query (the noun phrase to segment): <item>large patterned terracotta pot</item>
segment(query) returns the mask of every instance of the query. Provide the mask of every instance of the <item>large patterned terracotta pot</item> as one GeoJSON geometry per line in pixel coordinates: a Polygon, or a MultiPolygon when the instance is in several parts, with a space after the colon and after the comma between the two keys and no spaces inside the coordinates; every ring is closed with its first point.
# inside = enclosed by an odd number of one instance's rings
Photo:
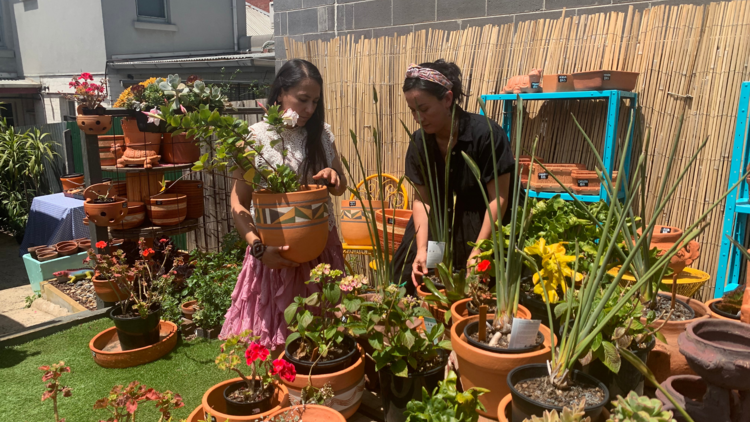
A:
{"type": "Polygon", "coordinates": [[[168,187],[167,192],[170,193],[185,194],[187,197],[187,219],[196,219],[202,217],[204,214],[204,206],[203,181],[199,180],[178,180],[168,187]]]}
{"type": "Polygon", "coordinates": [[[397,250],[401,243],[407,225],[412,216],[412,210],[394,209],[387,209],[383,210],[376,210],[375,212],[378,235],[383,245],[383,250],[388,250],[391,255],[397,250]],[[384,237],[383,229],[384,223],[387,228],[388,236],[387,245],[384,244],[384,237]]]}
{"type": "Polygon", "coordinates": [[[281,194],[271,193],[264,190],[253,193],[254,220],[263,244],[267,246],[289,246],[289,250],[281,252],[281,256],[294,262],[303,263],[310,261],[320,256],[324,249],[328,239],[329,227],[328,191],[326,187],[314,185],[309,186],[305,185],[297,192],[281,194]]]}
{"type": "Polygon", "coordinates": [[[368,220],[365,213],[370,213],[370,210],[382,210],[383,205],[383,201],[371,201],[341,200],[341,213],[340,226],[342,235],[344,242],[351,246],[371,246],[370,230],[367,223],[372,224],[373,216],[368,220]]]}
{"type": "Polygon", "coordinates": [[[149,202],[146,206],[148,213],[148,217],[150,221],[157,225],[163,226],[176,225],[184,221],[187,215],[187,196],[183,194],[171,193],[165,193],[156,195],[150,198],[149,202]]]}

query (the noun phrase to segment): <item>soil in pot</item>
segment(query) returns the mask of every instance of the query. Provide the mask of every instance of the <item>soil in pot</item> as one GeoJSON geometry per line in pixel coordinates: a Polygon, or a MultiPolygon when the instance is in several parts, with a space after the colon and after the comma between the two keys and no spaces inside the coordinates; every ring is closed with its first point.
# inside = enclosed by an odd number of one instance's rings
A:
{"type": "MultiPolygon", "coordinates": [[[[471,345],[487,351],[499,353],[526,353],[531,352],[540,348],[544,342],[544,336],[541,331],[537,333],[536,341],[534,345],[520,348],[508,348],[510,335],[503,335],[492,345],[492,338],[500,331],[493,328],[487,327],[485,341],[479,341],[478,336],[478,321],[468,323],[464,329],[464,336],[471,345]]],[[[487,320],[487,322],[491,327],[494,320],[487,320]]]]}
{"type": "Polygon", "coordinates": [[[300,349],[301,339],[294,340],[285,347],[285,359],[294,365],[298,374],[309,374],[312,367],[312,375],[327,374],[340,371],[354,364],[359,357],[355,339],[347,335],[340,343],[333,346],[325,357],[320,358],[317,364],[313,367],[314,360],[317,360],[317,356],[312,357],[308,351],[300,349]]]}
{"type": "Polygon", "coordinates": [[[159,331],[159,324],[161,313],[161,305],[157,303],[152,305],[146,318],[142,318],[138,313],[133,310],[130,303],[127,307],[127,312],[123,314],[121,306],[114,306],[110,312],[110,316],[116,327],[122,350],[130,350],[147,346],[152,345],[158,342],[160,338],[159,331]]]}
{"type": "MultiPolygon", "coordinates": [[[[272,385],[268,387],[255,397],[255,400],[250,400],[246,397],[245,393],[247,389],[247,384],[243,380],[229,385],[225,389],[223,394],[226,402],[226,407],[227,413],[231,415],[244,416],[255,415],[269,411],[272,407],[273,390],[272,385]]],[[[260,380],[253,380],[255,389],[260,388],[260,380]]]]}
{"type": "Polygon", "coordinates": [[[708,303],[709,309],[720,316],[730,319],[740,321],[740,308],[735,306],[726,305],[720,300],[716,301],[712,301],[708,303]]]}
{"type": "MultiPolygon", "coordinates": [[[[670,316],[668,321],[686,321],[695,318],[695,311],[683,301],[676,298],[674,310],[670,316]]],[[[660,320],[663,320],[664,316],[669,315],[671,304],[671,296],[666,294],[659,294],[657,297],[657,304],[654,310],[658,316],[661,316],[660,320]]],[[[647,317],[648,313],[651,309],[644,306],[642,316],[647,317]]]]}
{"type": "Polygon", "coordinates": [[[420,368],[420,372],[409,373],[408,377],[400,377],[393,375],[389,368],[384,368],[379,372],[380,388],[384,414],[385,422],[402,422],[406,420],[404,413],[408,402],[413,399],[422,400],[422,389],[432,392],[438,386],[438,382],[444,379],[445,367],[447,363],[447,355],[441,350],[438,356],[433,362],[429,362],[425,368],[420,368]]]}

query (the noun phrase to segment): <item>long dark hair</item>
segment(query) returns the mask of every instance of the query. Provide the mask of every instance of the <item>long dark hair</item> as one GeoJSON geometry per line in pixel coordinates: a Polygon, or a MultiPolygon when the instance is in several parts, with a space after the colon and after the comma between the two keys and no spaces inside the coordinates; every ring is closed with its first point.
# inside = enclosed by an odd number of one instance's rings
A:
{"type": "MultiPolygon", "coordinates": [[[[436,70],[452,82],[453,104],[458,104],[465,96],[462,85],[462,76],[460,68],[454,63],[449,63],[441,59],[434,62],[421,63],[420,67],[436,70]]],[[[443,99],[448,92],[448,89],[441,85],[434,82],[416,78],[406,78],[401,91],[406,92],[412,89],[419,89],[427,92],[439,99],[443,99]]]]}
{"type": "Polygon", "coordinates": [[[305,155],[300,174],[303,183],[307,183],[308,173],[316,173],[324,168],[329,167],[322,143],[322,136],[325,120],[323,90],[323,79],[317,67],[308,61],[300,59],[294,59],[285,63],[279,70],[271,86],[268,100],[268,104],[278,104],[283,92],[296,86],[308,77],[317,82],[321,88],[321,94],[314,114],[306,123],[304,127],[307,132],[307,139],[305,149],[305,155]]]}

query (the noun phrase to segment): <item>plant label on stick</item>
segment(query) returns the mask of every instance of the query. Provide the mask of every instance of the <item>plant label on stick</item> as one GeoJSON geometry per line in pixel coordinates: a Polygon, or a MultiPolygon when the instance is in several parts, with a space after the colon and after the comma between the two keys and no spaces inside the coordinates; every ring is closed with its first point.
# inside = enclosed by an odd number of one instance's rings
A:
{"type": "Polygon", "coordinates": [[[434,269],[443,259],[445,248],[445,242],[441,242],[429,241],[428,244],[426,265],[428,269],[434,269]]]}
{"type": "Polygon", "coordinates": [[[537,335],[541,321],[539,320],[529,320],[514,318],[509,343],[508,348],[513,349],[533,346],[536,342],[537,335]]]}

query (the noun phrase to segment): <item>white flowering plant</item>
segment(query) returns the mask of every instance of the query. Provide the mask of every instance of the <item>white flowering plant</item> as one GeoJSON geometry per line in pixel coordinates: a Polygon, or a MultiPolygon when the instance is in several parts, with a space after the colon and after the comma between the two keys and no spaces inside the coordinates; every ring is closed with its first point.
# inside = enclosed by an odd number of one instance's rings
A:
{"type": "MultiPolygon", "coordinates": [[[[192,171],[209,170],[241,170],[244,180],[256,190],[265,189],[271,193],[287,193],[296,192],[300,189],[299,176],[285,163],[276,165],[271,163],[264,155],[264,145],[255,138],[246,121],[231,116],[221,115],[219,111],[210,109],[208,105],[201,104],[198,110],[190,112],[183,110],[172,110],[168,104],[159,110],[147,112],[149,119],[166,121],[168,132],[186,132],[189,138],[194,138],[197,144],[208,146],[214,154],[204,153],[194,165],[192,171]]],[[[282,155],[285,159],[288,153],[284,147],[281,135],[284,130],[295,127],[299,117],[297,113],[290,109],[282,111],[279,104],[267,107],[264,119],[269,125],[269,130],[275,133],[274,139],[268,146],[273,149],[282,142],[282,155]]]]}
{"type": "Polygon", "coordinates": [[[360,309],[363,300],[356,295],[356,290],[368,284],[367,278],[362,275],[342,277],[343,271],[332,269],[330,264],[320,264],[310,271],[310,279],[307,284],[317,284],[321,290],[306,297],[297,296],[284,312],[285,319],[291,332],[286,341],[287,346],[299,339],[299,343],[294,353],[296,358],[314,362],[321,356],[324,360],[333,348],[338,348],[345,336],[349,331],[353,320],[352,316],[360,309]]]}

